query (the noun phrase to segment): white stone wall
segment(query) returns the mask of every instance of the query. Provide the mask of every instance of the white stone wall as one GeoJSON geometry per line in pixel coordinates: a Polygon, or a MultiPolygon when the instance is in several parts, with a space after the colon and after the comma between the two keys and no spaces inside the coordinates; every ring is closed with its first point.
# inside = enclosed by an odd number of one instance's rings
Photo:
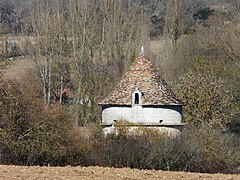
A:
{"type": "MultiPolygon", "coordinates": [[[[174,137],[180,134],[181,131],[179,129],[171,127],[137,127],[131,126],[133,127],[125,127],[129,135],[140,135],[147,131],[151,131],[158,132],[160,134],[168,136],[174,137]]],[[[112,126],[103,128],[103,131],[105,136],[109,134],[118,134],[118,127],[115,127],[113,124],[112,126]]]]}
{"type": "Polygon", "coordinates": [[[102,120],[103,124],[113,124],[115,119],[116,120],[126,120],[130,122],[137,123],[143,123],[145,124],[150,123],[148,124],[155,123],[159,123],[160,120],[164,120],[159,124],[170,125],[180,125],[182,121],[182,110],[181,106],[166,106],[160,107],[162,106],[156,107],[143,107],[139,105],[135,105],[131,107],[111,107],[103,108],[102,115],[102,120]]]}

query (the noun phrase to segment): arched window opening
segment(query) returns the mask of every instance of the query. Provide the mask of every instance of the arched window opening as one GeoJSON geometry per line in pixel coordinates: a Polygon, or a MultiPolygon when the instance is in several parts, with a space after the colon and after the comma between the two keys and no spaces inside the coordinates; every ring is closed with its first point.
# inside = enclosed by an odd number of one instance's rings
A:
{"type": "Polygon", "coordinates": [[[135,93],[135,99],[134,104],[139,104],[139,94],[137,93],[135,93]]]}
{"type": "Polygon", "coordinates": [[[142,93],[138,90],[136,89],[132,94],[132,105],[136,107],[137,106],[141,107],[139,105],[143,104],[142,103],[142,98],[141,100],[142,96],[142,93]]]}

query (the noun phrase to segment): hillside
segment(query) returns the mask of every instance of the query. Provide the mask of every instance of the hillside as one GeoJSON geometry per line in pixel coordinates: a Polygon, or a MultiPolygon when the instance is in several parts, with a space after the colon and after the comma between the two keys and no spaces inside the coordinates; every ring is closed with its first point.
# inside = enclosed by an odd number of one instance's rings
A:
{"type": "Polygon", "coordinates": [[[126,168],[117,168],[95,167],[73,167],[69,166],[65,167],[43,167],[35,166],[37,167],[15,166],[6,166],[0,165],[0,179],[105,179],[103,180],[112,179],[127,179],[131,180],[136,179],[185,179],[227,179],[236,180],[240,178],[240,175],[222,174],[214,174],[198,173],[176,172],[161,171],[149,170],[142,170],[126,168]]]}

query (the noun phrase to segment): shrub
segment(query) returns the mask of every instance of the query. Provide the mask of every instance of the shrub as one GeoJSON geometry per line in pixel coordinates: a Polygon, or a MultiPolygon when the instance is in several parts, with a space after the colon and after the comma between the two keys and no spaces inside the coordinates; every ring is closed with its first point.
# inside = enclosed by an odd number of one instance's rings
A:
{"type": "Polygon", "coordinates": [[[85,165],[83,166],[93,165],[115,167],[127,167],[145,169],[155,169],[181,171],[208,172],[240,173],[238,168],[240,165],[240,150],[239,135],[227,133],[220,130],[222,128],[214,128],[207,121],[197,126],[189,125],[177,136],[171,137],[143,128],[133,133],[129,132],[127,128],[119,125],[118,134],[110,134],[104,137],[100,123],[91,126],[90,130],[87,128],[74,128],[71,115],[67,106],[59,106],[55,104],[48,106],[39,99],[38,95],[31,93],[33,86],[27,88],[15,82],[1,82],[0,91],[0,163],[4,164],[37,165],[85,165]]]}
{"type": "Polygon", "coordinates": [[[240,145],[238,141],[239,137],[233,134],[224,133],[221,131],[212,128],[208,125],[203,125],[197,128],[193,127],[186,127],[179,136],[173,137],[168,137],[161,134],[147,132],[139,135],[126,133],[126,131],[119,131],[124,133],[115,134],[111,134],[96,143],[93,144],[91,155],[92,161],[94,165],[116,167],[124,167],[167,170],[182,171],[207,172],[240,173],[237,168],[240,164],[240,145]]]}
{"type": "Polygon", "coordinates": [[[240,145],[238,141],[239,137],[233,134],[222,133],[221,131],[211,128],[207,125],[203,125],[199,128],[189,127],[184,129],[181,135],[172,139],[170,138],[165,138],[155,142],[152,150],[151,148],[151,155],[148,162],[149,167],[156,169],[169,170],[185,171],[204,172],[219,172],[232,173],[237,172],[237,168],[240,163],[240,145]]]}
{"type": "Polygon", "coordinates": [[[1,163],[10,164],[33,165],[54,164],[58,164],[62,163],[60,159],[66,155],[68,145],[67,132],[72,126],[68,118],[69,117],[64,108],[59,109],[58,107],[54,106],[50,108],[46,108],[46,105],[40,100],[32,98],[32,94],[25,94],[19,87],[17,83],[13,82],[6,83],[3,83],[1,87],[0,102],[1,109],[0,122],[0,143],[1,163]]]}
{"type": "Polygon", "coordinates": [[[118,131],[120,133],[116,134],[112,134],[108,135],[102,140],[95,144],[94,143],[93,150],[93,157],[98,157],[97,162],[96,160],[95,165],[107,166],[114,167],[122,167],[141,168],[145,168],[145,158],[150,150],[151,144],[149,138],[150,137],[145,134],[139,135],[131,135],[126,131],[122,130],[118,131]]]}

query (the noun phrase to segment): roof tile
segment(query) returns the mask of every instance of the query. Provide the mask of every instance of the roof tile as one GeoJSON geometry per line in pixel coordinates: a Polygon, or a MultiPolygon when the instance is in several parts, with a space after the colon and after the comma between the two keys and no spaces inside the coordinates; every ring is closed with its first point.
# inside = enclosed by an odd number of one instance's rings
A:
{"type": "Polygon", "coordinates": [[[165,81],[160,75],[152,63],[147,57],[147,56],[143,54],[136,58],[129,69],[123,76],[121,80],[116,86],[113,92],[109,95],[102,101],[98,104],[103,105],[132,105],[132,93],[137,89],[143,93],[142,100],[142,105],[183,105],[183,103],[177,99],[171,90],[167,85],[165,81]]]}

